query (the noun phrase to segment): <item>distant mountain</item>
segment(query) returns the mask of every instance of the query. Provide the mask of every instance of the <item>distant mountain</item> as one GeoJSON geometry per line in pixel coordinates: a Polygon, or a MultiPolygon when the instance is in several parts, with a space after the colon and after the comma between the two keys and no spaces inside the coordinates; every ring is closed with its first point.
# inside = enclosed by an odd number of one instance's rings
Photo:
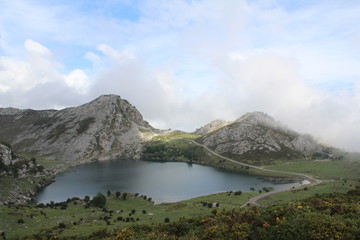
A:
{"type": "Polygon", "coordinates": [[[0,108],[0,141],[9,142],[17,152],[31,152],[40,155],[48,155],[58,159],[70,161],[88,161],[94,159],[127,158],[138,158],[144,139],[155,130],[149,123],[145,121],[139,111],[126,100],[114,95],[103,95],[91,102],[78,107],[68,108],[61,110],[43,110],[39,111],[29,109],[23,110],[11,108],[0,108]]]}
{"type": "Polygon", "coordinates": [[[266,162],[270,159],[292,159],[316,152],[320,152],[324,150],[325,146],[319,143],[309,135],[300,134],[288,128],[265,113],[256,112],[246,114],[235,121],[208,133],[201,137],[198,141],[216,152],[232,158],[244,161],[254,161],[258,163],[266,162]]]}

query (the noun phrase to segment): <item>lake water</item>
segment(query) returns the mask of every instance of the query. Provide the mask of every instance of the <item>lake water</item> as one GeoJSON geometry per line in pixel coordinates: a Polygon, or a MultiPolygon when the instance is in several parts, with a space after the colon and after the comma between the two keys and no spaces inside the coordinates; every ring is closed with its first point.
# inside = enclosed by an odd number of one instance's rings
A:
{"type": "Polygon", "coordinates": [[[256,176],[221,170],[211,167],[194,164],[190,164],[179,162],[167,162],[129,161],[105,161],[103,162],[96,162],[75,167],[75,171],[62,173],[56,177],[56,181],[43,189],[36,197],[38,203],[47,203],[51,201],[64,201],[68,198],[75,197],[93,196],[100,192],[105,194],[109,190],[113,192],[117,191],[137,193],[151,197],[156,203],[177,201],[192,198],[197,196],[233,190],[250,191],[251,186],[258,190],[267,187],[271,187],[275,189],[282,189],[302,185],[301,181],[294,181],[285,183],[280,181],[274,181],[256,176]]]}

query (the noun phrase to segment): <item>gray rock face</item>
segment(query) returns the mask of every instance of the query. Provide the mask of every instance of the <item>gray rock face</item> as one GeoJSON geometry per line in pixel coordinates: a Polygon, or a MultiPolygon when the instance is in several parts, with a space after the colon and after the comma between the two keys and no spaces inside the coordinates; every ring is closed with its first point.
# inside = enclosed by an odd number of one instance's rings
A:
{"type": "Polygon", "coordinates": [[[200,140],[206,146],[221,154],[225,154],[233,156],[237,156],[247,158],[282,158],[295,157],[304,154],[322,150],[323,146],[315,141],[310,135],[302,135],[291,130],[264,113],[255,112],[246,114],[232,123],[221,128],[202,137],[200,140]]]}
{"type": "Polygon", "coordinates": [[[143,143],[142,139],[148,133],[154,130],[147,122],[143,120],[142,115],[127,101],[115,95],[104,95],[91,102],[78,107],[64,109],[59,111],[55,110],[45,110],[41,111],[12,109],[8,108],[4,109],[0,109],[0,127],[0,140],[10,142],[15,150],[25,152],[33,152],[40,155],[51,155],[59,159],[74,162],[85,162],[95,158],[100,160],[112,158],[138,158],[143,143]]]}
{"type": "Polygon", "coordinates": [[[193,132],[194,134],[202,136],[214,131],[215,131],[225,126],[230,123],[230,122],[223,120],[218,119],[213,121],[208,124],[207,124],[193,132]]]}
{"type": "Polygon", "coordinates": [[[17,158],[18,160],[18,158],[13,152],[10,148],[0,143],[0,163],[2,163],[7,166],[14,163],[17,158]]]}

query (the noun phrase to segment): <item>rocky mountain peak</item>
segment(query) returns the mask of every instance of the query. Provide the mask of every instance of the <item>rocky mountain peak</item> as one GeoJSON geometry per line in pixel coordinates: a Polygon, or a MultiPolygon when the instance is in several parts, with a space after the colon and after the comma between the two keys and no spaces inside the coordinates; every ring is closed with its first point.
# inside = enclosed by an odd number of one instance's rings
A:
{"type": "Polygon", "coordinates": [[[15,108],[9,107],[7,108],[0,108],[0,115],[11,115],[16,114],[22,110],[15,108]]]}
{"type": "Polygon", "coordinates": [[[143,118],[140,112],[126,100],[116,95],[103,95],[96,99],[79,107],[75,107],[58,110],[44,110],[40,111],[32,110],[20,110],[13,114],[14,111],[8,111],[0,116],[0,124],[5,127],[0,128],[0,141],[10,142],[17,151],[34,152],[41,155],[51,155],[57,158],[72,161],[78,160],[85,161],[92,159],[103,159],[120,157],[129,158],[136,158],[141,147],[143,132],[150,132],[154,130],[143,118]]]}
{"type": "Polygon", "coordinates": [[[208,147],[221,154],[244,161],[251,159],[256,159],[256,161],[261,161],[263,159],[296,158],[309,153],[322,150],[324,146],[318,143],[311,137],[307,135],[303,135],[289,129],[281,123],[277,121],[272,117],[262,112],[252,112],[244,115],[235,121],[205,135],[199,140],[208,147]]]}
{"type": "Polygon", "coordinates": [[[194,134],[202,136],[214,131],[215,131],[220,128],[230,123],[229,121],[221,120],[222,119],[219,119],[215,120],[194,131],[194,134]]]}

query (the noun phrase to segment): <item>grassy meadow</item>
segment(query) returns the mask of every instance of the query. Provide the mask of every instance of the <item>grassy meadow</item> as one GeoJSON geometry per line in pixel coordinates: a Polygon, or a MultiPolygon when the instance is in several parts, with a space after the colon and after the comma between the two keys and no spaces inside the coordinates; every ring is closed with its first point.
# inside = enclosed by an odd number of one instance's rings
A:
{"type": "Polygon", "coordinates": [[[152,201],[136,198],[119,199],[113,195],[107,197],[106,205],[102,208],[94,207],[85,207],[86,203],[83,199],[72,199],[65,203],[66,207],[51,205],[47,206],[30,204],[21,206],[0,206],[0,227],[1,231],[5,232],[8,239],[24,238],[31,235],[56,236],[62,238],[66,237],[89,236],[94,232],[105,229],[108,231],[116,230],[134,225],[146,225],[153,226],[165,222],[166,217],[170,223],[184,218],[201,217],[205,217],[212,214],[213,210],[220,211],[230,210],[242,205],[251,198],[259,194],[256,192],[244,193],[237,195],[233,192],[208,195],[174,203],[164,203],[155,205],[152,201]],[[219,203],[218,208],[214,203],[219,203]],[[209,208],[209,204],[214,205],[209,208]]]}

